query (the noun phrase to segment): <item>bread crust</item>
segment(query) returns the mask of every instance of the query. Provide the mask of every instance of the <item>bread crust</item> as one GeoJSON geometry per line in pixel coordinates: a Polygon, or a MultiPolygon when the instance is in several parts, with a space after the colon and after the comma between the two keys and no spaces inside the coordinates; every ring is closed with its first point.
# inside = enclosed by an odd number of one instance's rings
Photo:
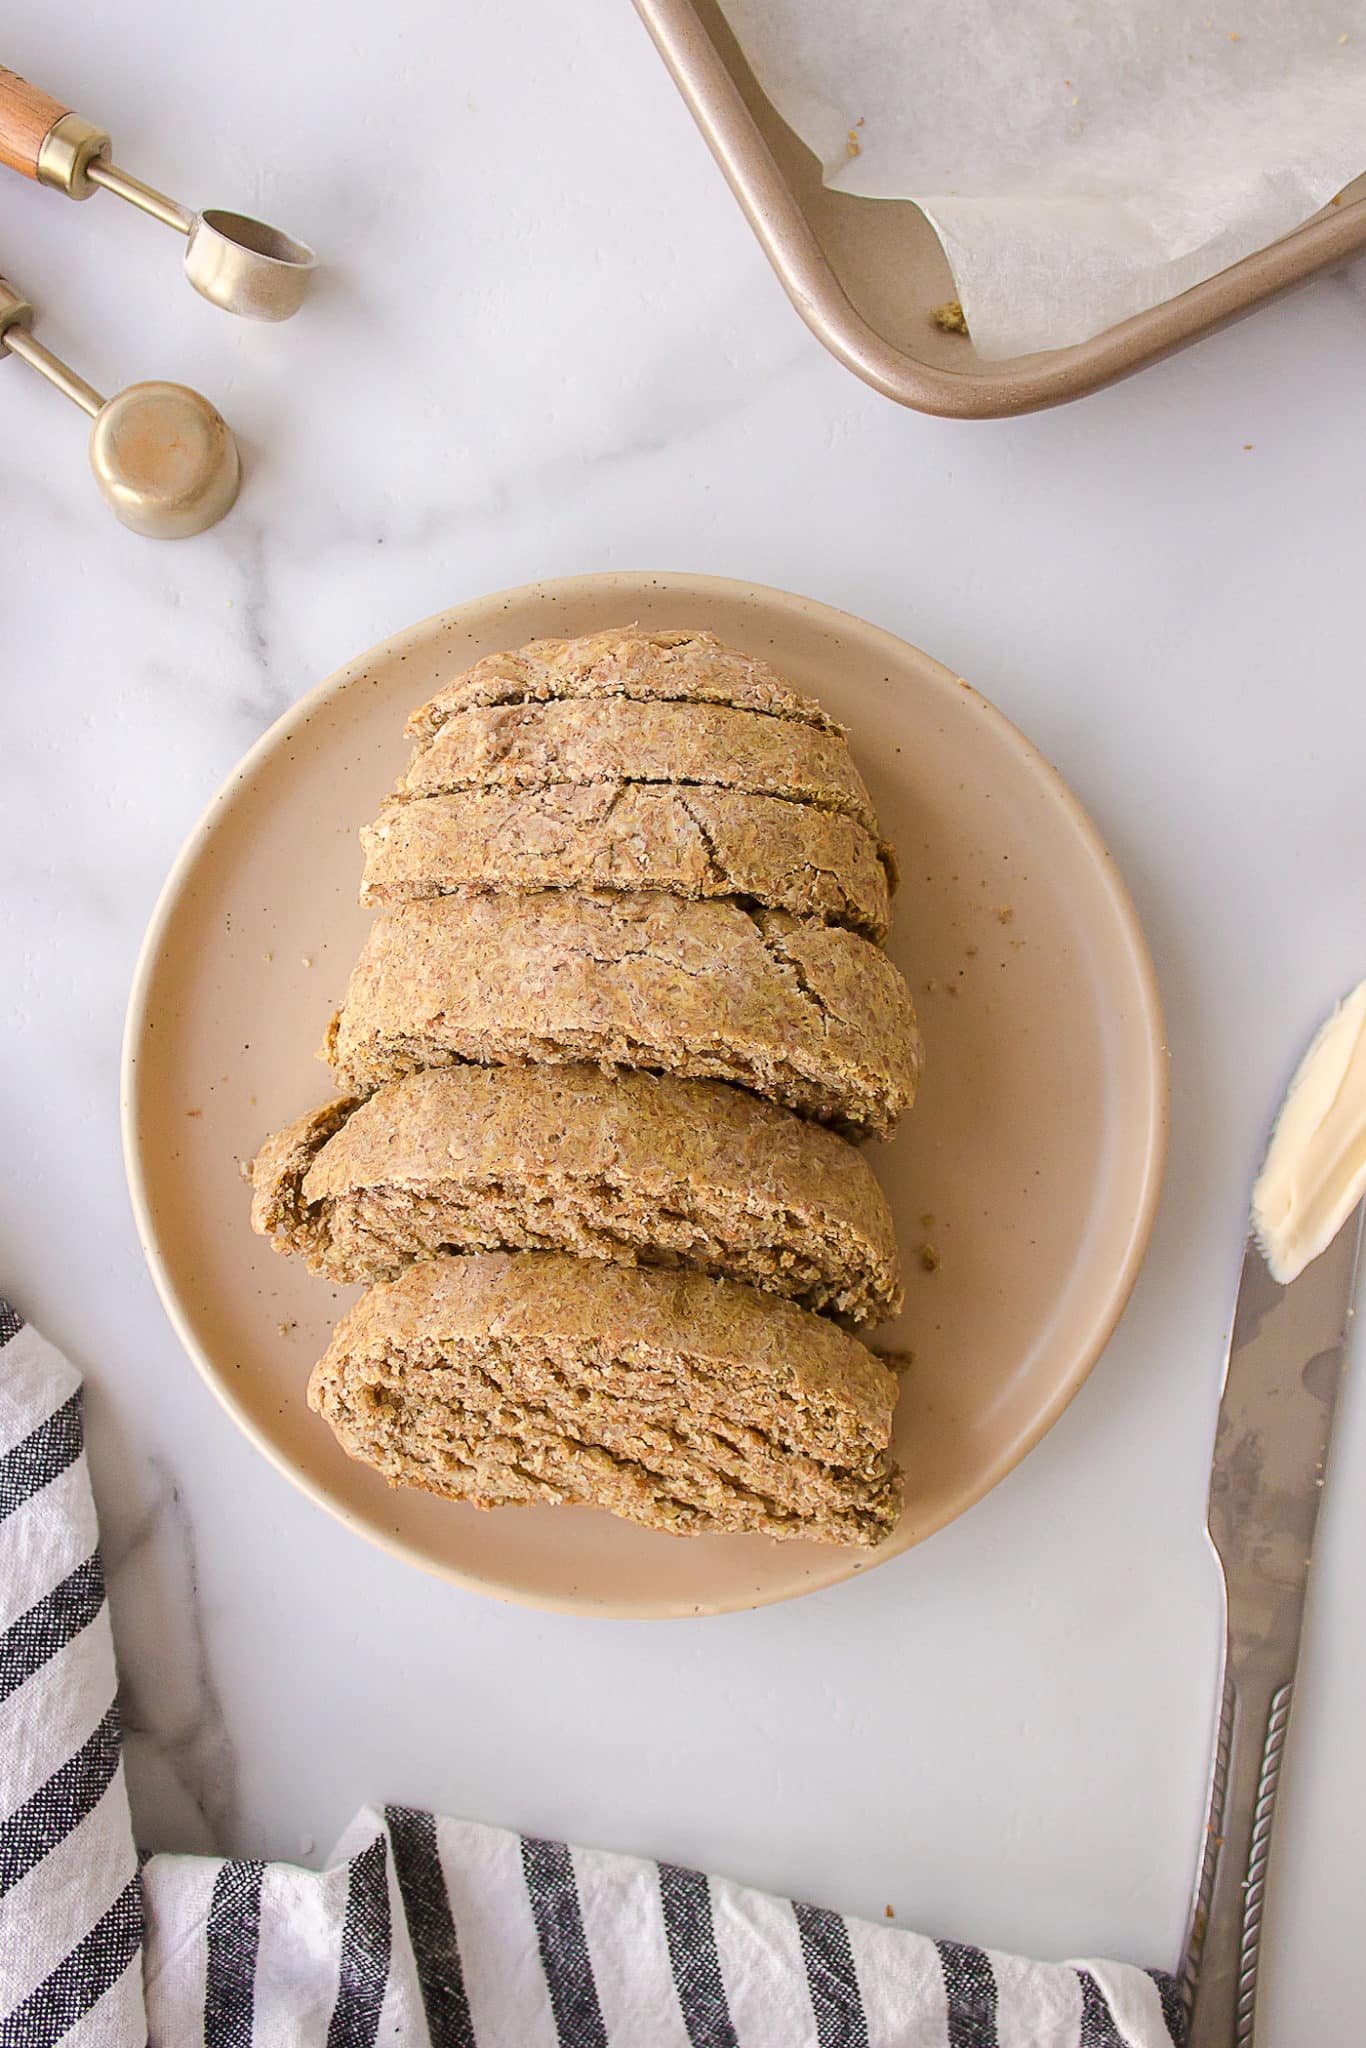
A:
{"type": "Polygon", "coordinates": [[[877,837],[877,815],[842,735],[724,705],[606,699],[479,707],[455,713],[417,748],[394,793],[399,799],[481,788],[537,788],[619,783],[693,785],[767,795],[851,816],[877,837]]]}
{"type": "Polygon", "coordinates": [[[362,1095],[408,1071],[464,1061],[492,1064],[589,1062],[727,1080],[850,1133],[889,1135],[914,1096],[922,1055],[912,1000],[902,976],[879,949],[853,933],[723,901],[696,902],[640,892],[544,892],[516,897],[477,894],[406,903],[377,917],[322,1049],[342,1092],[362,1095]]]}
{"type": "Polygon", "coordinates": [[[696,899],[731,897],[850,928],[880,943],[890,927],[893,872],[889,855],[857,819],[813,805],[728,789],[622,781],[528,789],[468,789],[389,803],[360,835],[366,860],[361,901],[381,905],[476,888],[515,893],[546,888],[647,888],[696,899]]]}
{"type": "Polygon", "coordinates": [[[723,1083],[581,1066],[523,1068],[460,1066],[417,1073],[386,1085],[364,1102],[348,1101],[311,1113],[268,1140],[252,1164],[254,1229],[334,1282],[350,1283],[392,1278],[416,1258],[481,1249],[555,1249],[628,1264],[688,1265],[797,1300],[805,1307],[861,1323],[886,1319],[900,1307],[895,1233],[887,1202],[864,1156],[834,1133],[723,1083]]]}
{"type": "Polygon", "coordinates": [[[451,716],[474,706],[577,698],[718,703],[800,722],[837,734],[845,729],[814,699],[795,690],[765,662],[724,645],[713,633],[695,629],[644,630],[633,625],[569,639],[539,638],[517,649],[492,653],[452,679],[411,715],[406,728],[411,736],[430,738],[451,716]]]}
{"type": "Polygon", "coordinates": [[[690,1271],[617,1266],[552,1254],[522,1253],[436,1259],[410,1268],[395,1282],[374,1287],[344,1316],[310,1380],[309,1398],[349,1455],[377,1467],[389,1480],[486,1507],[535,1502],[600,1506],[651,1528],[686,1534],[742,1530],[872,1545],[891,1533],[900,1507],[899,1478],[888,1451],[896,1379],[866,1347],[831,1323],[776,1297],[690,1271]]]}

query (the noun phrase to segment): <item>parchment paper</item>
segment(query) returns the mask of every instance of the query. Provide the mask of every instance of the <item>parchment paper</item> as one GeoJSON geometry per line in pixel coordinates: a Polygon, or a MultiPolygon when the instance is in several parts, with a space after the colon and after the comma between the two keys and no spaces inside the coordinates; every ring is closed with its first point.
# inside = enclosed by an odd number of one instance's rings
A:
{"type": "Polygon", "coordinates": [[[1209,276],[1302,223],[1366,168],[1366,0],[1233,0],[1217,14],[1160,0],[1081,5],[1073,0],[722,0],[727,17],[770,99],[822,161],[826,185],[863,196],[913,199],[927,213],[944,246],[977,349],[993,358],[1079,341],[1209,276]]]}

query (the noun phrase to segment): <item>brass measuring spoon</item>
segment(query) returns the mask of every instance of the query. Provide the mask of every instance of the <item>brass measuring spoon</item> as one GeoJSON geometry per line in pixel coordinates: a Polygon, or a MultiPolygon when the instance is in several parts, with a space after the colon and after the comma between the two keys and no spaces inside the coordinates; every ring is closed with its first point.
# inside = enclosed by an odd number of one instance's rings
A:
{"type": "Polygon", "coordinates": [[[0,163],[82,201],[102,186],[188,237],[183,266],[192,284],[207,300],[231,313],[275,322],[290,317],[301,304],[317,261],[312,250],[281,231],[245,215],[215,209],[196,214],[117,167],[109,160],[110,136],[15,74],[0,66],[0,163]]]}
{"type": "Polygon", "coordinates": [[[175,383],[149,382],[132,385],[107,400],[32,336],[33,307],[0,277],[0,362],[11,353],[29,364],[93,419],[88,457],[100,491],[121,522],[142,536],[179,539],[200,533],[218,521],[234,504],[240,483],[240,459],[231,432],[217,410],[199,393],[175,383]]]}

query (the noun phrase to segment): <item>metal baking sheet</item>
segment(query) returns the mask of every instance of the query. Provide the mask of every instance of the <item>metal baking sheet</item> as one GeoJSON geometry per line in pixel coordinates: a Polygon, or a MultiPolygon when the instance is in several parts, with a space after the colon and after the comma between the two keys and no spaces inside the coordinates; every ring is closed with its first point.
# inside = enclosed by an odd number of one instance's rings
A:
{"type": "Polygon", "coordinates": [[[914,204],[831,192],[822,185],[818,160],[779,117],[750,70],[715,0],[633,0],[642,18],[787,293],[812,332],[857,375],[890,398],[929,414],[969,418],[1005,417],[1066,402],[1114,381],[1250,312],[1272,298],[1366,248],[1366,176],[1358,180],[1331,206],[1288,236],[1174,298],[1077,345],[1004,360],[983,361],[967,336],[942,332],[931,319],[932,309],[955,296],[952,278],[934,232],[914,204]]]}

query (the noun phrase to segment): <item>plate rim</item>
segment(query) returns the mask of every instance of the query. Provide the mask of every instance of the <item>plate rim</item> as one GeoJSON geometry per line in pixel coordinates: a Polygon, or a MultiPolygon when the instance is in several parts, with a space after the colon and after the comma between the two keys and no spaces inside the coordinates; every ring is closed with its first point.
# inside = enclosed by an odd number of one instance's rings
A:
{"type": "Polygon", "coordinates": [[[167,1318],[195,1369],[238,1429],[283,1477],[352,1533],[432,1577],[505,1602],[542,1611],[636,1620],[688,1618],[758,1610],[842,1583],[923,1544],[976,1505],[1031,1453],[1077,1395],[1108,1345],[1135,1285],[1152,1233],[1164,1178],[1170,1123],[1170,1079],[1165,1019],[1152,955],[1130,892],[1093,818],[1058,770],[1013,721],[971,684],[907,639],[856,614],[799,593],[739,578],[673,571],[617,569],[537,579],[466,598],[391,633],[320,680],[276,717],[219,783],[181,845],[159,891],[140,945],[129,989],[120,1054],[120,1129],[125,1175],[139,1244],[167,1318]],[[275,1445],[234,1397],[228,1381],[194,1332],[187,1308],[159,1247],[138,1139],[142,1086],[138,1052],[147,1031],[147,1004],[166,932],[194,869],[237,790],[290,733],[379,660],[388,660],[409,640],[441,629],[472,608],[504,608],[541,596],[646,583],[665,591],[776,604],[834,630],[847,626],[884,643],[899,661],[909,648],[944,693],[969,699],[1059,805],[1089,857],[1122,937],[1140,1001],[1148,1110],[1138,1195],[1123,1256],[1117,1261],[1082,1342],[1045,1403],[951,1510],[855,1559],[839,1557],[798,1584],[701,1602],[670,1599],[647,1603],[547,1594],[435,1558],[374,1520],[357,1515],[275,1445]]]}

